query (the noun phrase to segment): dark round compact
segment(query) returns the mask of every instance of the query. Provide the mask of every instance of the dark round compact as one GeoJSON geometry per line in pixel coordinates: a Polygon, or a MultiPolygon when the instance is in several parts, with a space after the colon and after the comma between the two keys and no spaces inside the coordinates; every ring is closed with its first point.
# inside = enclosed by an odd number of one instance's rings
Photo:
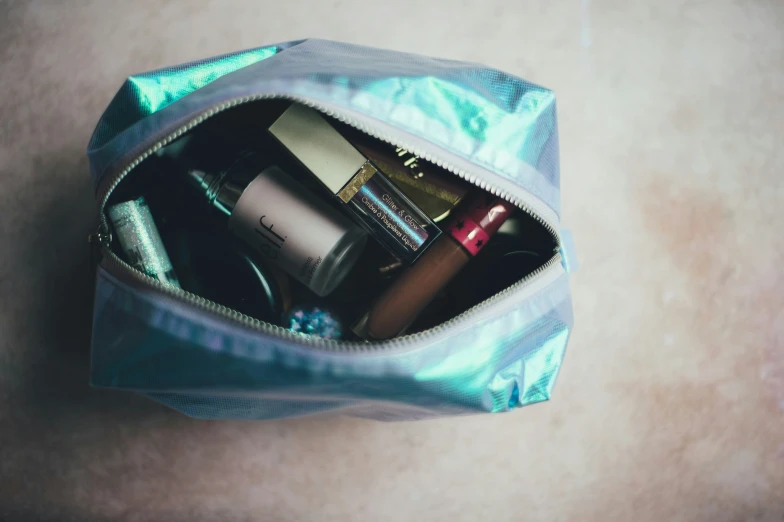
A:
{"type": "Polygon", "coordinates": [[[183,289],[251,317],[277,325],[281,325],[286,303],[287,276],[263,263],[255,253],[227,234],[209,229],[198,230],[186,228],[181,230],[173,237],[169,237],[167,248],[183,289]]]}

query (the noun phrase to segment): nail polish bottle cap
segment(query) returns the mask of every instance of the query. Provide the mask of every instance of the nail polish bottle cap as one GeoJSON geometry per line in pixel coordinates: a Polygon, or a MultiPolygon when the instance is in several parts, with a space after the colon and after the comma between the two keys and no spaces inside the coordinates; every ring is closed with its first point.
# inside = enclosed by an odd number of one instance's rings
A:
{"type": "Polygon", "coordinates": [[[336,195],[360,169],[367,159],[356,149],[316,111],[299,104],[292,104],[269,128],[270,132],[307,168],[330,190],[336,195]]]}

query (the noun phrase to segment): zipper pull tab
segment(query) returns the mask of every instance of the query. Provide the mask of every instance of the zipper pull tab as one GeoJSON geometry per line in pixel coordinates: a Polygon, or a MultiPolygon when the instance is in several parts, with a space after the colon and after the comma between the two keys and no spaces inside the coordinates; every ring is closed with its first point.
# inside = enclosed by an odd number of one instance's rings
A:
{"type": "Polygon", "coordinates": [[[97,247],[102,246],[107,248],[110,246],[112,239],[112,234],[108,232],[103,232],[99,231],[88,236],[88,241],[93,247],[97,247]]]}
{"type": "Polygon", "coordinates": [[[100,260],[100,247],[109,248],[112,241],[112,234],[103,226],[99,227],[98,231],[88,236],[88,242],[91,247],[90,259],[92,268],[96,267],[100,260]]]}

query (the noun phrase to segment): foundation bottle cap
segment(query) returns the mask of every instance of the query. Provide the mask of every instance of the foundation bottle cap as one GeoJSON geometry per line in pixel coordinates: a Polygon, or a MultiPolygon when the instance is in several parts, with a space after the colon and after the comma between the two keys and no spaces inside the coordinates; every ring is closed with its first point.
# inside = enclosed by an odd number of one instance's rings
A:
{"type": "Polygon", "coordinates": [[[269,128],[270,132],[308,169],[330,190],[337,195],[368,160],[356,149],[316,111],[299,104],[292,104],[269,128]]]}
{"type": "Polygon", "coordinates": [[[209,191],[212,187],[216,180],[216,176],[214,174],[199,170],[188,170],[188,177],[193,183],[196,187],[201,189],[205,192],[209,191]]]}

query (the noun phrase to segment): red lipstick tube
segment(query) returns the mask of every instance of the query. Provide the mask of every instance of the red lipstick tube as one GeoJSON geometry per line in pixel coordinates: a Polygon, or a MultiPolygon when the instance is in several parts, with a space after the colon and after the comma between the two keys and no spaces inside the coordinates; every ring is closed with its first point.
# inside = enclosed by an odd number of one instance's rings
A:
{"type": "Polygon", "coordinates": [[[395,337],[405,330],[438,293],[462,268],[468,261],[480,251],[514,210],[513,204],[493,195],[480,193],[470,196],[460,210],[455,214],[445,231],[420,257],[373,305],[368,315],[365,330],[368,338],[378,340],[395,337]]]}

